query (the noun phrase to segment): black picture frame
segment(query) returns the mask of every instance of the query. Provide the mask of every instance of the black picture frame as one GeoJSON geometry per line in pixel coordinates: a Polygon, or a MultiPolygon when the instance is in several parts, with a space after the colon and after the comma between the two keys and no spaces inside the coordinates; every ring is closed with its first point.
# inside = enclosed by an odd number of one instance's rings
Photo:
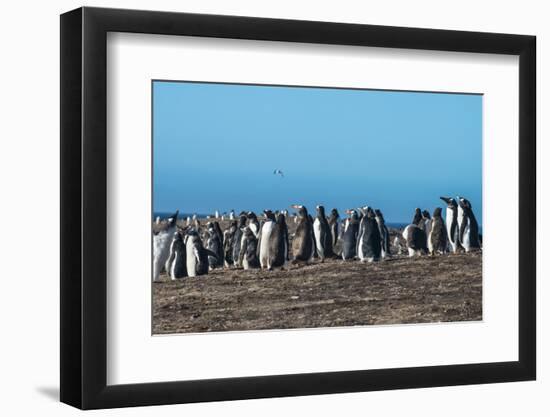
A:
{"type": "Polygon", "coordinates": [[[79,408],[89,409],[291,396],[533,380],[536,376],[536,114],[536,38],[531,36],[288,20],[163,12],[94,8],[84,7],[61,15],[61,319],[61,401],[79,408]],[[107,179],[106,42],[108,32],[122,32],[345,45],[517,55],[519,59],[519,307],[519,361],[504,362],[302,374],[281,375],[107,386],[106,299],[107,179]]]}

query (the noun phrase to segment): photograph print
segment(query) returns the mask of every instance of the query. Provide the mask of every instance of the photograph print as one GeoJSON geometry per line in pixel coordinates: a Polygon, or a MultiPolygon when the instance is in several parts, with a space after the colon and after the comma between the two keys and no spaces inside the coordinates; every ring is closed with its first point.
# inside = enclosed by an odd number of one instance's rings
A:
{"type": "Polygon", "coordinates": [[[153,205],[152,210],[152,334],[168,334],[317,328],[482,321],[482,94],[322,87],[223,83],[171,80],[152,80],[153,205]]]}

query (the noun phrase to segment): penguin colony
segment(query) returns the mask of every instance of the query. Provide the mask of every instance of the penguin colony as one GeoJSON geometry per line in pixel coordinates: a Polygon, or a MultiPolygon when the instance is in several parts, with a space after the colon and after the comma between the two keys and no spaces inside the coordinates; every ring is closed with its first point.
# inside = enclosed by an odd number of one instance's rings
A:
{"type": "MultiPolygon", "coordinates": [[[[341,223],[338,211],[333,208],[327,218],[323,205],[317,206],[314,218],[303,205],[291,205],[297,211],[294,221],[297,225],[291,240],[287,226],[288,210],[278,211],[264,210],[261,223],[255,212],[242,212],[237,216],[232,210],[229,216],[231,223],[223,232],[218,222],[208,217],[206,227],[202,228],[198,217],[188,218],[184,227],[177,226],[178,212],[163,221],[156,220],[157,229],[153,236],[153,280],[158,281],[163,268],[172,280],[208,274],[209,270],[220,268],[266,269],[285,268],[290,263],[310,262],[316,257],[321,263],[328,259],[340,258],[347,262],[356,259],[362,262],[373,262],[392,257],[390,235],[381,211],[368,206],[346,210],[347,217],[341,223]],[[336,251],[337,243],[341,249],[336,251]]],[[[393,243],[399,256],[404,246],[410,257],[482,250],[478,224],[469,201],[462,197],[439,197],[447,204],[444,221],[441,207],[437,207],[431,215],[427,210],[416,209],[411,223],[405,227],[402,233],[402,240],[396,237],[393,243]]],[[[222,218],[217,211],[214,218],[222,218]]]]}

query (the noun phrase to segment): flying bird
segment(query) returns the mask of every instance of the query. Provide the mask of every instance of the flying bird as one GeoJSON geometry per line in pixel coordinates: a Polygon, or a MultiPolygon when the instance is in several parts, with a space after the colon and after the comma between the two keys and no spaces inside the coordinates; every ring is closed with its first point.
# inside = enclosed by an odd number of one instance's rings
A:
{"type": "Polygon", "coordinates": [[[283,174],[282,170],[278,169],[275,169],[273,172],[274,175],[281,175],[282,178],[284,178],[284,174],[283,174]]]}

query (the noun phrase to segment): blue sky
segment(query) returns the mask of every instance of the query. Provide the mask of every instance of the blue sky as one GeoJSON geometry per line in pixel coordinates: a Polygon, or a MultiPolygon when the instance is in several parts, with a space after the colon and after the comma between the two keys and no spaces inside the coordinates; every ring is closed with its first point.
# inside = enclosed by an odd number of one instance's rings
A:
{"type": "Polygon", "coordinates": [[[482,172],[482,95],[474,95],[246,85],[153,81],[154,212],[168,212],[177,209],[186,213],[211,213],[215,211],[283,209],[294,203],[304,204],[312,211],[317,204],[323,204],[327,210],[337,207],[343,216],[346,208],[368,205],[382,210],[388,222],[409,222],[416,206],[433,212],[434,207],[445,206],[438,196],[464,196],[472,202],[477,219],[481,224],[482,172]],[[273,175],[274,169],[281,169],[285,176],[273,175]]]}

